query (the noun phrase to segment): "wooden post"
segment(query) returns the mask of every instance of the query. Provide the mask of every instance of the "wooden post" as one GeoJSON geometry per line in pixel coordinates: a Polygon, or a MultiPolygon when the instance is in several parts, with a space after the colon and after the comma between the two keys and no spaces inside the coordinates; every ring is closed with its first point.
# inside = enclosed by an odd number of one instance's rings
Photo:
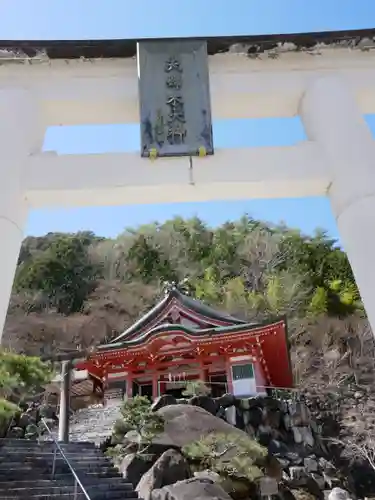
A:
{"type": "Polygon", "coordinates": [[[126,380],[126,397],[128,398],[132,398],[133,396],[133,375],[132,373],[128,373],[126,380]]]}
{"type": "Polygon", "coordinates": [[[63,361],[62,364],[61,374],[60,401],[59,419],[58,438],[58,442],[69,443],[69,428],[70,406],[70,398],[71,376],[71,361],[63,361]]]}
{"type": "Polygon", "coordinates": [[[153,400],[157,398],[159,395],[159,389],[158,385],[159,379],[159,375],[157,371],[155,370],[152,375],[152,396],[153,400]]]}
{"type": "Polygon", "coordinates": [[[226,360],[226,369],[227,387],[227,392],[231,394],[233,394],[233,385],[232,372],[232,368],[229,357],[226,360]]]}
{"type": "Polygon", "coordinates": [[[199,359],[199,378],[201,381],[206,382],[206,372],[203,361],[202,359],[199,359]]]}

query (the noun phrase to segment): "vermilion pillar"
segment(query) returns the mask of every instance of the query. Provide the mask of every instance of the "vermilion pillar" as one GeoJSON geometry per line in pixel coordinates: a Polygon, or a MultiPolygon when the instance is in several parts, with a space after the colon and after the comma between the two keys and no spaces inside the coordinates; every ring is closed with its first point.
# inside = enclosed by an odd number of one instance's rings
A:
{"type": "Polygon", "coordinates": [[[152,379],[152,395],[153,399],[156,399],[159,395],[159,386],[158,388],[159,382],[159,375],[157,371],[156,370],[153,374],[152,379]]]}
{"type": "Polygon", "coordinates": [[[126,378],[126,397],[128,398],[132,398],[133,396],[133,374],[129,372],[126,378]]]}
{"type": "Polygon", "coordinates": [[[227,392],[233,394],[233,385],[232,372],[232,368],[229,357],[228,359],[227,357],[225,365],[226,367],[227,389],[227,392]]]}

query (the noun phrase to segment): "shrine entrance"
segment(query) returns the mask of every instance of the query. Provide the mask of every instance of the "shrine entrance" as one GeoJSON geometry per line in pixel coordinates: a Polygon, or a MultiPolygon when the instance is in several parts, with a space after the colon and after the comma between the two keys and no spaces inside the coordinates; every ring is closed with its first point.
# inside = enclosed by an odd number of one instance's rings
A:
{"type": "Polygon", "coordinates": [[[171,395],[177,399],[180,399],[184,397],[184,392],[186,389],[186,381],[185,383],[181,382],[183,383],[179,383],[171,384],[170,383],[171,387],[166,389],[163,394],[166,394],[171,395]]]}

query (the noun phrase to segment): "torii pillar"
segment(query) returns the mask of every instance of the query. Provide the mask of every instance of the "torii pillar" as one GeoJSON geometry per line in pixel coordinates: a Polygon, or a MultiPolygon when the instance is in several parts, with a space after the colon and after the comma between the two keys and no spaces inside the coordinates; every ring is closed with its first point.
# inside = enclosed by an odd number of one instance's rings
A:
{"type": "Polygon", "coordinates": [[[1,155],[0,174],[0,223],[1,245],[0,310],[0,343],[3,331],[18,259],[28,213],[28,205],[23,184],[26,174],[26,165],[29,156],[41,149],[44,136],[44,132],[41,127],[37,101],[28,91],[7,88],[0,91],[0,151],[1,155]]]}
{"type": "Polygon", "coordinates": [[[330,199],[344,248],[347,254],[374,333],[375,333],[375,157],[375,144],[370,131],[347,82],[339,77],[328,76],[315,80],[307,90],[300,104],[300,113],[309,140],[318,142],[327,159],[327,168],[331,170],[333,179],[327,193],[330,199]]]}

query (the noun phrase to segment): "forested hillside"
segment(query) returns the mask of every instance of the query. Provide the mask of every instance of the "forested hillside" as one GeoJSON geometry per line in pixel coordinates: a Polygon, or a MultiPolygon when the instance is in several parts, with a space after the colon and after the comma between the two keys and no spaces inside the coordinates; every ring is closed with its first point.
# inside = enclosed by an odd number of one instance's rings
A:
{"type": "Polygon", "coordinates": [[[194,296],[231,313],[254,321],[286,313],[288,317],[296,380],[298,384],[344,383],[362,376],[364,384],[371,375],[362,374],[364,365],[372,374],[372,363],[365,361],[373,351],[372,339],[346,254],[322,231],[317,231],[314,237],[307,237],[282,225],[274,226],[245,216],[238,221],[228,222],[217,228],[210,228],[197,218],[186,220],[177,217],[162,224],[155,223],[135,229],[127,229],[115,239],[100,238],[89,232],[70,234],[52,233],[40,238],[29,237],[23,243],[6,326],[5,345],[31,354],[50,353],[74,347],[85,348],[104,341],[121,332],[160,297],[165,283],[173,281],[181,284],[194,296]]]}

